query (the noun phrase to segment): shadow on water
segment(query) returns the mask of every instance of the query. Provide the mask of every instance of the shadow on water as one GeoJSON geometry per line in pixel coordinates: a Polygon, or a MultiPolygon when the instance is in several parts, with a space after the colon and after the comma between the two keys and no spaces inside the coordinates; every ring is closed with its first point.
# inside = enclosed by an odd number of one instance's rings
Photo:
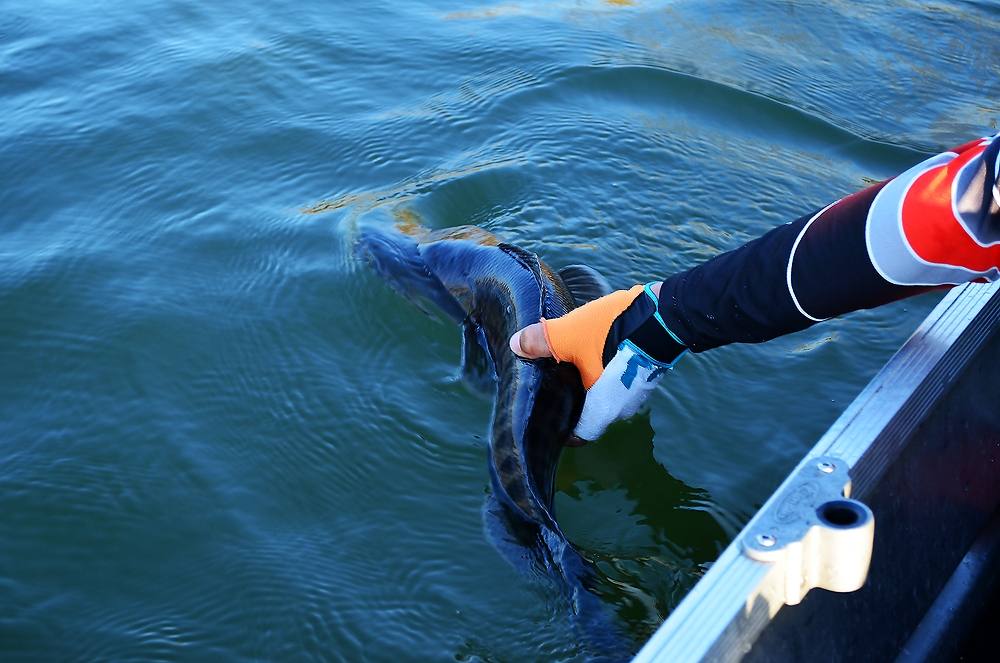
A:
{"type": "Polygon", "coordinates": [[[613,426],[599,443],[564,451],[558,474],[556,509],[567,535],[596,565],[603,577],[597,591],[636,637],[644,638],[671,612],[720,552],[720,543],[733,535],[708,493],[675,478],[652,458],[653,431],[646,416],[641,415],[613,426]]]}

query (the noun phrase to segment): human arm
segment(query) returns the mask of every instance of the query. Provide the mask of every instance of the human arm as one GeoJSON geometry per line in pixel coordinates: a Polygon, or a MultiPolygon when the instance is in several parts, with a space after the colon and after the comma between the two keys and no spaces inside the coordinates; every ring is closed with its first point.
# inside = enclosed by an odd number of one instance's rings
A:
{"type": "Polygon", "coordinates": [[[874,185],[774,229],[747,244],[663,280],[653,298],[640,286],[613,293],[614,307],[596,300],[558,319],[530,326],[511,339],[512,350],[524,357],[550,356],[577,364],[589,393],[576,433],[583,439],[597,439],[612,420],[632,415],[685,349],[700,353],[729,343],[760,343],[855,310],[874,307],[942,286],[1000,278],[1000,191],[997,187],[1000,141],[999,135],[970,142],[924,161],[891,180],[874,185]]]}

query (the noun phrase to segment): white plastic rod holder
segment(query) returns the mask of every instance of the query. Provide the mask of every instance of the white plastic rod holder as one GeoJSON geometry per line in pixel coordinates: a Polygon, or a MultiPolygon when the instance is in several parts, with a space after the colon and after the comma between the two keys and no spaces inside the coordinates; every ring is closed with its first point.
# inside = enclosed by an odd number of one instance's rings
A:
{"type": "Polygon", "coordinates": [[[818,587],[839,592],[852,592],[863,586],[870,566],[874,532],[874,515],[865,504],[849,498],[851,485],[847,464],[839,458],[823,456],[807,460],[782,487],[744,534],[742,543],[744,553],[752,559],[782,566],[784,604],[797,605],[811,588],[818,587]]]}

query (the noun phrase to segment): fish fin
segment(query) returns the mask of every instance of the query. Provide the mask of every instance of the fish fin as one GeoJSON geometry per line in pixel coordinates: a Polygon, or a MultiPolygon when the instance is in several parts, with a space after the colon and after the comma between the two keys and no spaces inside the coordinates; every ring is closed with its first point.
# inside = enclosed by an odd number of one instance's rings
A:
{"type": "Polygon", "coordinates": [[[537,548],[537,538],[516,531],[516,525],[508,509],[496,497],[493,493],[488,493],[482,508],[484,533],[487,539],[502,558],[519,572],[532,577],[544,569],[537,548]]]}
{"type": "Polygon", "coordinates": [[[511,256],[531,272],[541,287],[543,281],[541,271],[540,262],[537,255],[520,247],[502,242],[496,246],[501,250],[511,256]]]}
{"type": "Polygon", "coordinates": [[[539,524],[522,524],[492,493],[488,493],[483,508],[483,525],[485,535],[494,548],[514,569],[530,578],[547,578],[567,602],[574,630],[578,633],[580,653],[589,661],[602,662],[629,661],[637,650],[636,644],[618,625],[615,612],[595,590],[594,584],[597,574],[592,564],[577,551],[560,532],[539,524]]]}
{"type": "MultiPolygon", "coordinates": [[[[528,269],[535,279],[539,289],[539,308],[542,312],[543,316],[548,315],[550,299],[550,288],[547,288],[542,273],[542,264],[537,255],[533,253],[516,246],[505,243],[499,243],[498,248],[505,252],[519,262],[523,266],[528,269]]],[[[546,272],[550,270],[546,266],[546,272]]]]}
{"type": "Polygon", "coordinates": [[[613,289],[607,279],[595,269],[586,265],[576,264],[559,269],[558,274],[572,295],[577,306],[581,306],[588,302],[611,293],[613,289]]]}
{"type": "Polygon", "coordinates": [[[463,322],[463,335],[462,376],[464,381],[480,393],[491,394],[495,391],[496,379],[496,372],[492,361],[485,348],[485,336],[481,327],[473,323],[469,318],[463,322]]]}

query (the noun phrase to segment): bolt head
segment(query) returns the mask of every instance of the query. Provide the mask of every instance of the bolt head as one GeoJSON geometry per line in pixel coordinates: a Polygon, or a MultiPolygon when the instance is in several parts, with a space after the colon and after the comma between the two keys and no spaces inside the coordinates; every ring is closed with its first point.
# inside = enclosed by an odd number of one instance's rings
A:
{"type": "Polygon", "coordinates": [[[822,472],[826,474],[830,474],[833,473],[837,466],[833,463],[824,461],[817,464],[817,468],[822,472]]]}
{"type": "Polygon", "coordinates": [[[769,548],[774,546],[776,542],[776,538],[772,535],[768,534],[757,534],[756,540],[759,545],[763,547],[769,548]]]}

